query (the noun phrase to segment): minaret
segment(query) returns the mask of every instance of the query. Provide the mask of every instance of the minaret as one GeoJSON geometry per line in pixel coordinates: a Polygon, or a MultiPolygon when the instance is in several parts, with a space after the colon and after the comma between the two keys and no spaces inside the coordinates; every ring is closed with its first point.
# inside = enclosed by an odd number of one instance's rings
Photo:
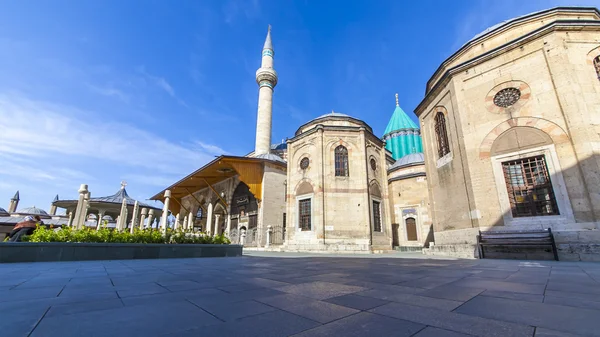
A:
{"type": "Polygon", "coordinates": [[[255,149],[254,155],[266,154],[270,153],[271,139],[272,110],[273,91],[278,79],[276,71],[273,69],[274,53],[271,38],[271,26],[269,25],[268,31],[262,52],[262,61],[261,66],[256,73],[256,81],[259,86],[258,108],[257,119],[257,125],[255,149]]]}
{"type": "Polygon", "coordinates": [[[59,199],[59,197],[60,196],[56,195],[52,203],[51,204],[50,211],[50,215],[52,216],[56,215],[57,207],[55,204],[59,199]]]}
{"type": "Polygon", "coordinates": [[[19,195],[19,191],[16,191],[15,195],[10,200],[9,206],[8,209],[8,213],[12,213],[16,212],[20,199],[19,195]]]}

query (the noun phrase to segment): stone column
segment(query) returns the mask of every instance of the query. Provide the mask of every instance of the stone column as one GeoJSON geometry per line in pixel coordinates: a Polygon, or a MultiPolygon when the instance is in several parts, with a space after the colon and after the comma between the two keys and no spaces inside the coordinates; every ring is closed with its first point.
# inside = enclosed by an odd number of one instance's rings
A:
{"type": "Polygon", "coordinates": [[[144,222],[146,218],[148,213],[148,209],[147,208],[142,208],[141,210],[141,214],[140,223],[139,225],[140,229],[143,229],[144,227],[144,222]]]}
{"type": "Polygon", "coordinates": [[[187,230],[188,224],[188,218],[187,216],[183,216],[182,225],[181,227],[184,231],[187,230]]]}
{"type": "Polygon", "coordinates": [[[212,225],[213,211],[213,207],[212,203],[209,203],[207,213],[206,230],[206,234],[210,236],[211,234],[212,225]]]}
{"type": "Polygon", "coordinates": [[[72,227],[73,225],[73,213],[72,211],[68,214],[69,216],[67,226],[72,227]]]}
{"type": "Polygon", "coordinates": [[[147,228],[153,229],[152,228],[152,223],[154,220],[154,209],[150,209],[149,211],[148,218],[147,224],[148,222],[147,228]]]}
{"type": "Polygon", "coordinates": [[[80,229],[85,227],[85,224],[89,207],[89,201],[91,196],[90,192],[86,192],[84,195],[83,202],[81,210],[80,217],[78,220],[78,223],[77,228],[80,229]]]}
{"type": "Polygon", "coordinates": [[[119,218],[119,220],[117,223],[117,227],[119,231],[121,231],[125,228],[127,216],[127,206],[126,199],[123,199],[122,202],[119,218]]]}
{"type": "Polygon", "coordinates": [[[130,233],[133,234],[135,228],[137,223],[138,217],[139,204],[138,201],[135,201],[133,209],[132,219],[131,224],[130,233]]]}
{"type": "Polygon", "coordinates": [[[160,224],[160,226],[162,226],[163,233],[166,234],[168,226],[168,216],[169,204],[171,195],[171,191],[169,190],[165,190],[164,195],[165,198],[164,203],[163,212],[160,224]]]}
{"type": "Polygon", "coordinates": [[[190,212],[188,216],[188,228],[189,230],[193,230],[194,228],[194,220],[193,213],[190,212]]]}
{"type": "Polygon", "coordinates": [[[180,213],[177,213],[176,218],[174,225],[174,229],[176,230],[180,228],[181,218],[180,213]]]}
{"type": "Polygon", "coordinates": [[[228,215],[227,218],[226,233],[224,233],[228,236],[229,236],[231,228],[231,215],[228,215]]]}
{"type": "Polygon", "coordinates": [[[269,225],[267,226],[266,237],[266,241],[265,248],[268,248],[270,245],[271,237],[273,230],[271,225],[269,225]]]}
{"type": "Polygon", "coordinates": [[[101,229],[103,220],[101,219],[103,218],[105,214],[105,210],[99,209],[98,217],[97,230],[99,230],[101,229]]]}
{"type": "Polygon", "coordinates": [[[88,191],[88,185],[86,184],[81,184],[79,190],[78,189],[79,196],[74,216],[71,220],[75,221],[74,227],[79,228],[79,224],[77,223],[81,217],[81,214],[84,202],[85,193],[89,192],[88,191]]]}
{"type": "Polygon", "coordinates": [[[220,224],[219,219],[220,221],[220,215],[218,214],[215,215],[215,220],[213,236],[221,234],[219,233],[220,229],[220,224]]]}

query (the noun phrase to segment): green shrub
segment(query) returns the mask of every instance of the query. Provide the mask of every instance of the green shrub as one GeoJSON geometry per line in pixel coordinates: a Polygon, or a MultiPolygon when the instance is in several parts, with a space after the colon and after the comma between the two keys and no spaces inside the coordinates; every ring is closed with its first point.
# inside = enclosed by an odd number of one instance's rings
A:
{"type": "Polygon", "coordinates": [[[161,230],[143,229],[135,228],[133,234],[128,230],[120,232],[113,229],[105,228],[98,229],[84,228],[77,230],[70,227],[65,227],[58,229],[47,228],[38,226],[32,235],[23,237],[23,241],[34,242],[71,242],[94,243],[159,243],[182,244],[231,244],[230,240],[225,235],[218,235],[213,237],[209,236],[204,233],[194,233],[182,230],[174,230],[168,229],[165,235],[161,230]]]}

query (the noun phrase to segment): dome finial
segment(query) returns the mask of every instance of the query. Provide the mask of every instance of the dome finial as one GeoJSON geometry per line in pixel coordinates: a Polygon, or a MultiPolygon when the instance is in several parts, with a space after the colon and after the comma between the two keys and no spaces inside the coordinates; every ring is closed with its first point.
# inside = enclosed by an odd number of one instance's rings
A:
{"type": "Polygon", "coordinates": [[[127,183],[126,181],[122,181],[121,184],[121,188],[122,190],[125,189],[126,185],[127,187],[127,183]]]}
{"type": "Polygon", "coordinates": [[[398,93],[396,93],[395,96],[396,106],[399,106],[398,93]]]}

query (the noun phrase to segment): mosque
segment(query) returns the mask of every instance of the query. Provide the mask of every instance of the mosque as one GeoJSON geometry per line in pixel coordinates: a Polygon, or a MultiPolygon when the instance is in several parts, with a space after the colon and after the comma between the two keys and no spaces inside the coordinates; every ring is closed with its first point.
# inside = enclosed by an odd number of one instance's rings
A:
{"type": "Polygon", "coordinates": [[[532,229],[552,228],[561,260],[600,260],[600,50],[600,12],[597,8],[577,7],[558,7],[511,19],[489,28],[468,41],[440,65],[426,85],[425,97],[415,110],[419,126],[397,104],[383,135],[376,135],[367,122],[339,112],[327,113],[306,122],[284,144],[271,143],[272,104],[278,79],[274,66],[275,50],[272,43],[270,26],[262,51],[262,63],[255,76],[259,89],[255,150],[246,156],[220,156],[157,194],[151,199],[164,201],[167,189],[171,194],[170,211],[191,216],[196,226],[209,233],[227,233],[235,243],[244,232],[245,245],[292,251],[330,251],[379,252],[392,249],[421,250],[425,253],[472,257],[476,256],[476,238],[479,230],[532,229]]]}
{"type": "MultiPolygon", "coordinates": [[[[477,256],[476,239],[480,230],[506,230],[552,229],[560,260],[600,261],[600,10],[588,7],[558,7],[514,18],[491,27],[471,39],[440,64],[427,83],[424,98],[414,110],[420,124],[415,124],[397,103],[383,135],[376,135],[367,122],[339,112],[323,114],[303,124],[284,143],[272,144],[271,137],[274,91],[279,79],[274,67],[275,52],[269,28],[263,48],[261,66],[255,74],[259,88],[255,150],[245,156],[222,155],[156,194],[150,199],[163,201],[177,220],[177,225],[213,234],[225,234],[248,247],[289,251],[338,252],[383,252],[393,249],[472,258],[477,256]]],[[[124,190],[102,201],[119,198],[125,204],[131,203],[124,190]]],[[[110,210],[104,206],[97,209],[98,217],[110,210]]],[[[53,206],[69,204],[55,200],[53,206]]]]}

